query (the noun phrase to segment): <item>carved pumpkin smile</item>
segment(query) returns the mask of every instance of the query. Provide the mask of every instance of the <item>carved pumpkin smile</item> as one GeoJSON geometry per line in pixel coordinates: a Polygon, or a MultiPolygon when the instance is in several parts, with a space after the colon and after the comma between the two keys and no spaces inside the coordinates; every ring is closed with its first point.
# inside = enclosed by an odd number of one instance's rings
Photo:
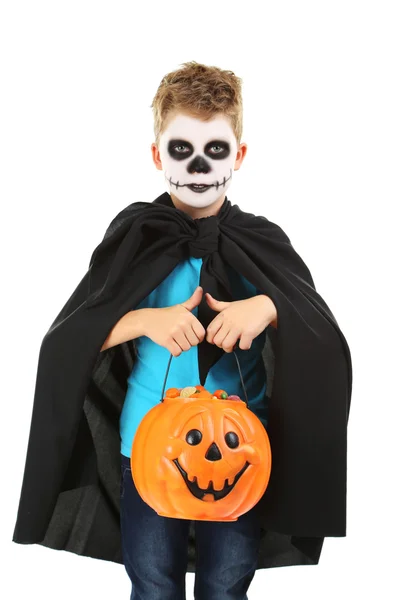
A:
{"type": "Polygon", "coordinates": [[[177,458],[173,460],[173,461],[179,470],[190,492],[198,499],[203,500],[206,494],[212,494],[215,500],[219,500],[227,496],[227,495],[234,487],[241,476],[246,470],[250,463],[246,461],[246,462],[240,471],[236,475],[232,484],[228,484],[228,478],[225,479],[224,487],[220,490],[214,490],[213,482],[210,480],[208,488],[205,489],[200,487],[197,482],[197,478],[195,475],[193,481],[189,480],[187,473],[179,463],[177,458]]]}

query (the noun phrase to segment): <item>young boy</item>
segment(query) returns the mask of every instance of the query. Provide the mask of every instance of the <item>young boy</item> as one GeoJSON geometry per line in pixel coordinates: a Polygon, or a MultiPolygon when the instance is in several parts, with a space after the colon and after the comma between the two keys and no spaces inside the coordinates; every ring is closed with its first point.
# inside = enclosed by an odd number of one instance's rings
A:
{"type": "MultiPolygon", "coordinates": [[[[229,202],[226,192],[247,151],[242,142],[242,105],[240,80],[233,73],[191,61],[163,78],[153,101],[155,140],[151,147],[154,165],[164,172],[168,190],[151,203],[134,202],[115,216],[90,261],[89,269],[43,339],[40,353],[31,428],[22,489],[13,542],[34,543],[123,564],[132,582],[131,599],[165,600],[185,598],[185,571],[195,572],[195,600],[244,599],[257,568],[318,563],[325,535],[344,537],[346,524],[346,438],[352,382],[351,358],[347,343],[329,307],[316,290],[311,274],[281,228],[266,218],[247,213],[229,202]],[[236,521],[201,521],[160,516],[139,495],[132,476],[130,458],[134,437],[143,418],[159,401],[169,356],[173,355],[166,386],[179,388],[199,382],[211,391],[218,389],[243,397],[235,353],[239,361],[248,398],[248,406],[267,429],[272,451],[272,472],[265,495],[236,521]]],[[[213,459],[229,461],[223,449],[213,440],[213,459]]],[[[209,482],[199,480],[196,484],[204,490],[209,482]]]]}
{"type": "MultiPolygon", "coordinates": [[[[265,344],[266,326],[276,323],[276,309],[271,299],[257,290],[250,282],[230,268],[229,275],[235,302],[225,302],[206,294],[206,301],[217,314],[206,330],[197,318],[197,308],[204,294],[199,282],[203,259],[190,256],[179,263],[166,279],[143,300],[129,316],[118,322],[105,342],[103,350],[135,337],[139,358],[128,379],[128,390],[120,419],[122,479],[121,496],[121,524],[124,564],[132,582],[132,598],[184,598],[190,520],[161,517],[141,499],[135,487],[130,466],[131,447],[136,430],[145,414],[159,403],[159,384],[164,378],[169,352],[176,358],[170,364],[168,387],[183,387],[186,382],[198,382],[197,345],[205,339],[223,349],[226,353],[209,372],[205,386],[209,390],[225,389],[242,396],[240,378],[232,350],[239,341],[238,357],[250,399],[249,405],[266,427],[266,380],[261,351],[265,344]]],[[[164,78],[153,102],[157,143],[152,143],[152,156],[157,169],[163,170],[174,207],[195,219],[218,215],[234,172],[239,169],[246,153],[246,144],[240,143],[241,107],[238,79],[232,75],[221,73],[216,69],[190,65],[180,71],[164,78]],[[203,101],[204,109],[196,109],[203,101]]],[[[244,598],[256,570],[261,532],[255,507],[232,522],[195,521],[196,555],[195,597],[199,599],[244,598]]]]}

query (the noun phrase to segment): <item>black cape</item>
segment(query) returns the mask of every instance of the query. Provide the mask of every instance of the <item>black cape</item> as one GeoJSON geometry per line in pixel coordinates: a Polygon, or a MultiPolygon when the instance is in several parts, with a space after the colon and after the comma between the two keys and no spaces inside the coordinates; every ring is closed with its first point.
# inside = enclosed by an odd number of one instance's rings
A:
{"type": "MultiPolygon", "coordinates": [[[[278,314],[278,329],[268,326],[262,356],[268,380],[268,431],[272,453],[272,468],[268,488],[258,504],[262,539],[257,568],[318,563],[325,536],[346,536],[346,486],[347,430],[352,384],[352,368],[349,347],[329,307],[316,290],[309,270],[281,228],[266,218],[243,211],[226,198],[217,215],[195,219],[175,207],[167,191],[151,202],[132,202],[112,220],[101,243],[94,249],[88,270],[41,341],[27,453],[13,541],[22,544],[36,544],[122,564],[120,529],[120,448],[119,419],[127,388],[127,379],[138,356],[134,339],[100,352],[111,329],[124,314],[139,304],[187,256],[204,257],[199,284],[219,300],[234,301],[224,267],[227,263],[273,300],[278,314]]],[[[198,345],[200,384],[224,351],[205,340],[198,345]]],[[[188,572],[195,572],[195,530],[191,522],[188,546],[188,572]]],[[[203,298],[197,315],[205,328],[216,315],[203,298]]]]}

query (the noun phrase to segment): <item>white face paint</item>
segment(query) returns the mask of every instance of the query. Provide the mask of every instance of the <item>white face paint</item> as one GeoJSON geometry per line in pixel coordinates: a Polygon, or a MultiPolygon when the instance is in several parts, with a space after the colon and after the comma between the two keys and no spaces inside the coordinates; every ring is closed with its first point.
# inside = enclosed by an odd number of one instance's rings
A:
{"type": "Polygon", "coordinates": [[[208,206],[224,195],[232,180],[233,169],[236,158],[238,144],[228,118],[223,115],[219,115],[207,122],[184,114],[178,113],[170,122],[160,138],[159,148],[163,171],[169,192],[173,194],[182,202],[193,207],[204,207],[208,206]],[[203,187],[193,187],[202,183],[203,187]]]}

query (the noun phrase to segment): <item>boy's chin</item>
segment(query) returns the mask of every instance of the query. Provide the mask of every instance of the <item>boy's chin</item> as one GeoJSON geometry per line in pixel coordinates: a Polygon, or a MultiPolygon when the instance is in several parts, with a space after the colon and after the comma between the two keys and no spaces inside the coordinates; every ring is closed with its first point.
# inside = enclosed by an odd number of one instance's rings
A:
{"type": "Polygon", "coordinates": [[[197,192],[188,191],[187,193],[182,193],[176,194],[173,189],[170,188],[169,193],[174,195],[181,203],[194,208],[202,208],[210,206],[214,204],[221,199],[221,195],[225,197],[226,192],[219,190],[218,194],[213,190],[206,191],[201,193],[197,192]]]}

